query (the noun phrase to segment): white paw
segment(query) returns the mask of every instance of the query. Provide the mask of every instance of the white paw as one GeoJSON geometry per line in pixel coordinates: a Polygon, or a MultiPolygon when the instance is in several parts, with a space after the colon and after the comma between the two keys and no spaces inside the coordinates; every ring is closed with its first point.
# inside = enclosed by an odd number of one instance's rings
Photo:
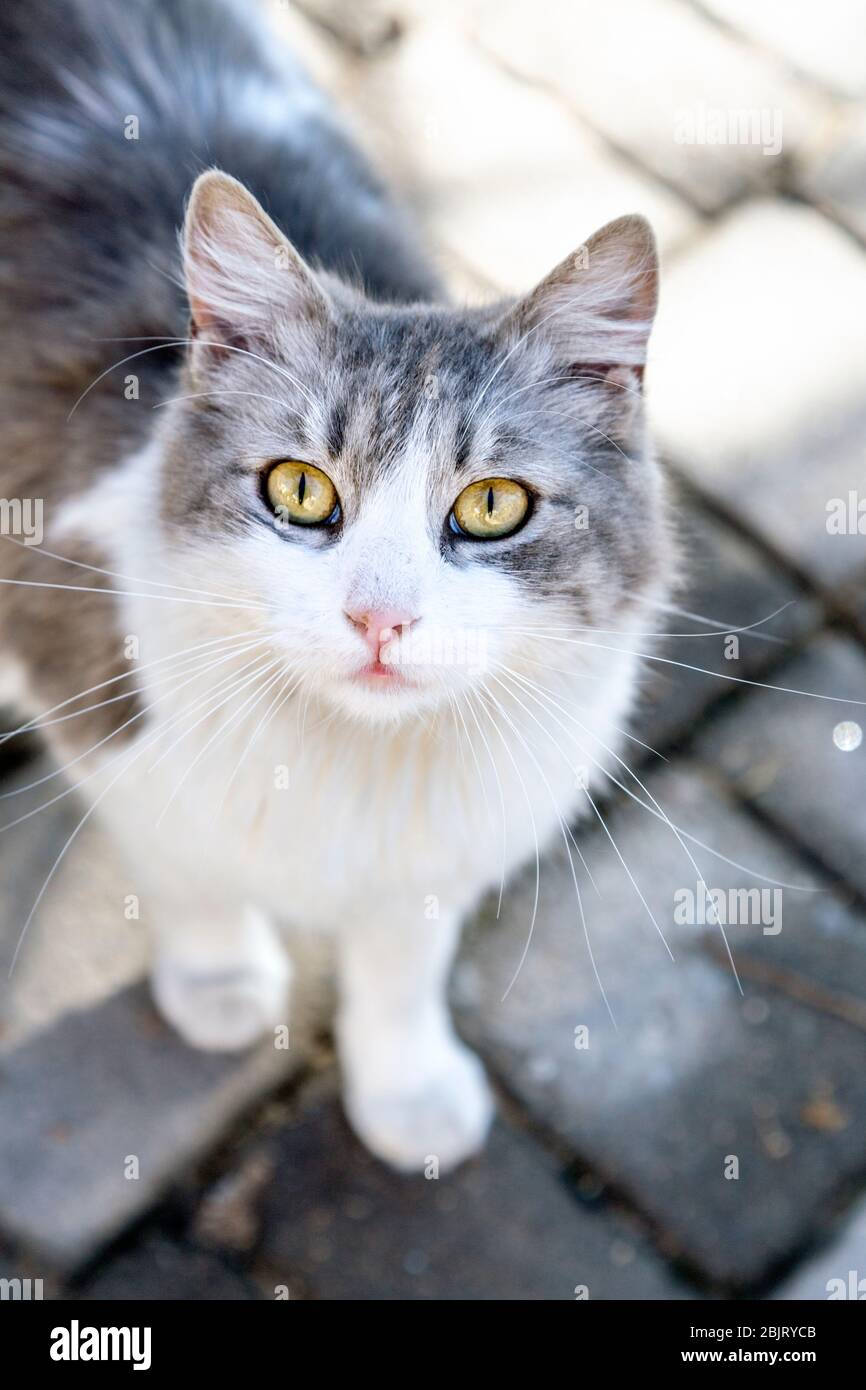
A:
{"type": "Polygon", "coordinates": [[[402,1078],[393,1088],[366,1090],[361,1082],[347,1088],[343,1103],[355,1132],[376,1156],[400,1171],[421,1172],[435,1159],[441,1172],[451,1169],[483,1147],[495,1108],[482,1065],[477,1057],[461,1044],[453,1042],[433,1072],[414,1082],[411,1076],[402,1078]]]}
{"type": "Polygon", "coordinates": [[[258,941],[254,950],[233,960],[213,962],[190,959],[171,953],[160,955],[154,965],[151,977],[153,995],[162,1014],[190,1046],[207,1051],[236,1051],[251,1046],[277,1025],[286,1023],[291,968],[289,960],[276,941],[271,944],[258,941]]]}

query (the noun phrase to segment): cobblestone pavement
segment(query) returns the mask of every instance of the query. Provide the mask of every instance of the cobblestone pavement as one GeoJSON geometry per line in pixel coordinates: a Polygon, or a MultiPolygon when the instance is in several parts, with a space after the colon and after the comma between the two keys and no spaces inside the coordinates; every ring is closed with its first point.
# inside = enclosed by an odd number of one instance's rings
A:
{"type": "MultiPolygon", "coordinates": [[[[648,667],[637,735],[621,791],[579,842],[594,879],[587,924],[615,1026],[591,970],[566,861],[554,851],[543,864],[539,924],[515,988],[502,1000],[525,941],[535,874],[511,884],[499,921],[490,905],[469,930],[453,988],[462,1030],[487,1060],[501,1097],[500,1119],[486,1154],[447,1179],[395,1178],[359,1149],[341,1117],[328,1035],[329,977],[326,948],[302,942],[291,1048],[227,1060],[190,1053],[155,1019],[142,981],[144,945],[121,909],[127,887],[100,830],[88,825],[49,892],[0,1007],[0,1274],[43,1278],[46,1295],[207,1299],[308,1298],[821,1298],[866,1276],[866,749],[838,730],[858,709],[792,691],[866,700],[866,545],[855,507],[866,494],[866,27],[861,0],[606,0],[463,0],[306,0],[295,7],[272,0],[272,11],[410,202],[454,291],[474,298],[529,285],[599,224],[627,210],[645,211],[657,227],[664,259],[663,297],[648,381],[655,430],[678,492],[687,569],[682,609],[713,618],[720,635],[671,642],[648,667]],[[709,887],[761,901],[763,927],[730,925],[726,939],[701,905],[689,849],[709,887]],[[693,926],[678,921],[677,894],[694,891],[693,926]],[[746,112],[739,142],[716,138],[746,112]]],[[[76,819],[66,799],[0,839],[0,964],[4,973],[44,868],[76,819]]],[[[41,767],[36,747],[1,766],[6,790],[41,767]]],[[[676,630],[707,628],[680,617],[676,630]]]]}

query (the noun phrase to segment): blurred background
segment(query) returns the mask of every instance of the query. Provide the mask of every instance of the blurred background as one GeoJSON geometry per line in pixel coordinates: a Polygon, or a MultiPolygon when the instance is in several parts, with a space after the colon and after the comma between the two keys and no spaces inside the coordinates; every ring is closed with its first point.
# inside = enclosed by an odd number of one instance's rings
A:
{"type": "MultiPolygon", "coordinates": [[[[303,942],[290,1049],[228,1060],[188,1053],[154,1016],[141,980],[146,952],[123,871],[101,829],[88,823],[50,887],[10,982],[5,979],[18,935],[47,869],[81,813],[66,799],[0,838],[0,1275],[42,1277],[46,1291],[84,1297],[401,1299],[866,1297],[866,748],[860,740],[866,687],[866,31],[861,0],[606,0],[437,0],[268,0],[268,13],[328,91],[386,178],[404,194],[454,295],[476,301],[529,286],[609,218],[639,210],[656,226],[663,262],[661,306],[646,380],[652,421],[681,516],[684,581],[660,661],[648,659],[624,791],[607,802],[611,837],[587,827],[579,841],[595,882],[587,922],[610,1013],[591,970],[567,864],[554,852],[542,866],[540,916],[523,970],[504,1002],[530,922],[535,874],[511,884],[498,922],[491,907],[471,926],[453,984],[462,1030],[487,1060],[501,1098],[501,1117],[486,1154],[450,1178],[395,1178],[357,1147],[340,1117],[329,1037],[328,958],[322,947],[303,942]],[[730,910],[726,933],[701,908],[701,879],[730,910]],[[646,908],[663,928],[674,959],[664,950],[646,908]]],[[[4,791],[41,774],[38,745],[0,748],[4,791]]]]}

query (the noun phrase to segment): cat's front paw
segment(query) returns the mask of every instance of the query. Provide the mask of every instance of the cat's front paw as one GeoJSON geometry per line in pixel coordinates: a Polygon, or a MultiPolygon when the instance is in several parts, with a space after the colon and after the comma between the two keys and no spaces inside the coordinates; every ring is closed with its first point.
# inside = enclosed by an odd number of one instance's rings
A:
{"type": "Polygon", "coordinates": [[[369,1089],[356,1080],[345,1089],[344,1106],[352,1127],[371,1152],[391,1166],[403,1172],[422,1172],[435,1160],[439,1171],[450,1170],[483,1147],[495,1108],[482,1065],[476,1056],[459,1042],[452,1042],[435,1068],[414,1079],[410,1073],[402,1075],[399,1083],[385,1089],[378,1085],[369,1089]]]}
{"type": "Polygon", "coordinates": [[[256,950],[235,961],[214,963],[191,960],[171,953],[159,955],[153,967],[151,977],[153,995],[162,1014],[190,1046],[207,1051],[237,1051],[251,1046],[277,1025],[285,1023],[291,972],[289,960],[276,942],[266,948],[259,942],[256,950]]]}

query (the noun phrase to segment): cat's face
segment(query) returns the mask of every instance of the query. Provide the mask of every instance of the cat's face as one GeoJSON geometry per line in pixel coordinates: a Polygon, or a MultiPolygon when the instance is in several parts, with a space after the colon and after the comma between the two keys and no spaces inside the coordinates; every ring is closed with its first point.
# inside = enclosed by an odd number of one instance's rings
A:
{"type": "Polygon", "coordinates": [[[657,577],[662,563],[657,476],[644,442],[641,373],[656,294],[652,234],[639,218],[610,225],[523,301],[484,310],[377,306],[305,266],[247,193],[227,177],[211,173],[198,182],[186,226],[186,265],[196,341],[188,359],[186,399],[171,408],[162,505],[170,537],[211,562],[222,587],[266,606],[242,615],[267,633],[299,686],[349,715],[377,721],[423,714],[511,668],[539,680],[547,663],[580,667],[580,645],[549,639],[616,627],[657,577]]]}

